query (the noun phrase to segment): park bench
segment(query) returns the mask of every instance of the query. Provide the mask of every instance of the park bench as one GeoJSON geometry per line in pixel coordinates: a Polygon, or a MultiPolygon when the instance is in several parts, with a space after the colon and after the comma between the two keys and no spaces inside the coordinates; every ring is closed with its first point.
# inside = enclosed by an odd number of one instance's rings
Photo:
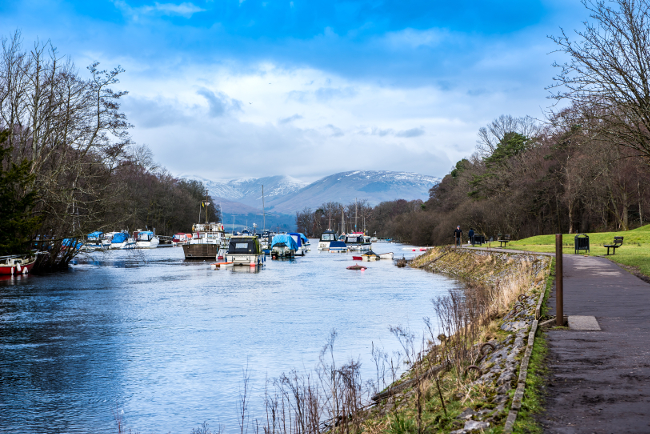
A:
{"type": "Polygon", "coordinates": [[[507,243],[511,241],[511,236],[508,234],[501,236],[503,235],[499,234],[498,233],[497,240],[500,244],[500,248],[501,247],[507,246],[507,243]]]}
{"type": "Polygon", "coordinates": [[[614,237],[614,240],[612,244],[607,244],[603,246],[607,248],[607,255],[609,255],[610,248],[613,249],[613,253],[611,254],[615,254],[616,248],[621,247],[623,243],[623,238],[625,237],[614,237]]]}

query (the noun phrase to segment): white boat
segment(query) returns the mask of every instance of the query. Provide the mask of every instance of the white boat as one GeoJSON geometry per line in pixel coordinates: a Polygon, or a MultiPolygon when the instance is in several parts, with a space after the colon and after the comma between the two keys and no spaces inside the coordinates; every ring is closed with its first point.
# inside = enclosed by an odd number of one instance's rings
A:
{"type": "Polygon", "coordinates": [[[337,236],[336,232],[332,231],[333,230],[328,229],[321,234],[318,245],[318,250],[322,250],[325,251],[329,250],[330,244],[333,241],[337,241],[337,236]]]}
{"type": "Polygon", "coordinates": [[[214,223],[197,223],[192,227],[193,232],[192,237],[187,243],[182,246],[184,253],[186,259],[213,259],[223,255],[228,246],[227,237],[222,223],[214,223]]]}
{"type": "Polygon", "coordinates": [[[109,248],[114,250],[115,249],[134,249],[136,244],[136,240],[130,237],[129,237],[128,233],[124,232],[120,232],[113,235],[109,248]]]}
{"type": "Polygon", "coordinates": [[[393,252],[391,252],[387,253],[379,254],[379,257],[383,260],[391,260],[395,257],[394,256],[393,252]]]}
{"type": "Polygon", "coordinates": [[[372,245],[371,246],[370,237],[365,236],[362,232],[354,232],[346,235],[345,238],[345,242],[351,251],[359,251],[370,250],[372,245]]]}
{"type": "Polygon", "coordinates": [[[138,231],[135,237],[136,241],[135,248],[140,249],[152,249],[158,247],[160,241],[158,237],[151,231],[138,231]]]}
{"type": "Polygon", "coordinates": [[[231,262],[235,266],[248,266],[255,267],[261,265],[264,260],[264,255],[261,250],[259,241],[257,236],[234,236],[230,239],[227,252],[224,257],[225,262],[231,262]]]}

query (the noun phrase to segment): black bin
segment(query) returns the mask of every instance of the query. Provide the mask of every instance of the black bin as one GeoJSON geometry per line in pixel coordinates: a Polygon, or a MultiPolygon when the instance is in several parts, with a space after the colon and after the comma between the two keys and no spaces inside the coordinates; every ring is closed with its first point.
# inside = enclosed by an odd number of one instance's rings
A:
{"type": "Polygon", "coordinates": [[[588,235],[584,234],[577,234],[574,239],[575,241],[575,252],[576,254],[582,251],[590,252],[589,237],[588,235]]]}
{"type": "Polygon", "coordinates": [[[485,244],[485,236],[483,235],[475,234],[472,241],[472,245],[476,245],[476,244],[480,245],[485,244]]]}

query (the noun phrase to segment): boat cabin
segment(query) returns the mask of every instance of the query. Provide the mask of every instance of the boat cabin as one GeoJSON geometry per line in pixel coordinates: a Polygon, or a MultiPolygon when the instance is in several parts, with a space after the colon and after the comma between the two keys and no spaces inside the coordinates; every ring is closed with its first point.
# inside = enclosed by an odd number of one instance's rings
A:
{"type": "Polygon", "coordinates": [[[237,236],[231,238],[228,249],[227,254],[242,255],[240,254],[249,255],[259,255],[261,252],[260,245],[257,237],[253,236],[237,236]]]}
{"type": "Polygon", "coordinates": [[[321,234],[320,241],[330,242],[333,241],[337,241],[338,238],[336,232],[333,231],[328,229],[329,230],[327,230],[321,234]]]}

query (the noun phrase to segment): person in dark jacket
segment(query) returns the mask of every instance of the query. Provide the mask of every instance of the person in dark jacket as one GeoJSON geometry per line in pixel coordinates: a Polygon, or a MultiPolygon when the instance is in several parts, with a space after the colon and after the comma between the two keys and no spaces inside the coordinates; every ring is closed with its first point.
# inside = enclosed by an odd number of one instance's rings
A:
{"type": "Polygon", "coordinates": [[[454,232],[455,241],[455,245],[458,246],[460,246],[462,241],[462,231],[459,226],[458,225],[454,232]]]}
{"type": "Polygon", "coordinates": [[[474,245],[474,231],[471,227],[468,233],[469,240],[472,246],[474,245]]]}

